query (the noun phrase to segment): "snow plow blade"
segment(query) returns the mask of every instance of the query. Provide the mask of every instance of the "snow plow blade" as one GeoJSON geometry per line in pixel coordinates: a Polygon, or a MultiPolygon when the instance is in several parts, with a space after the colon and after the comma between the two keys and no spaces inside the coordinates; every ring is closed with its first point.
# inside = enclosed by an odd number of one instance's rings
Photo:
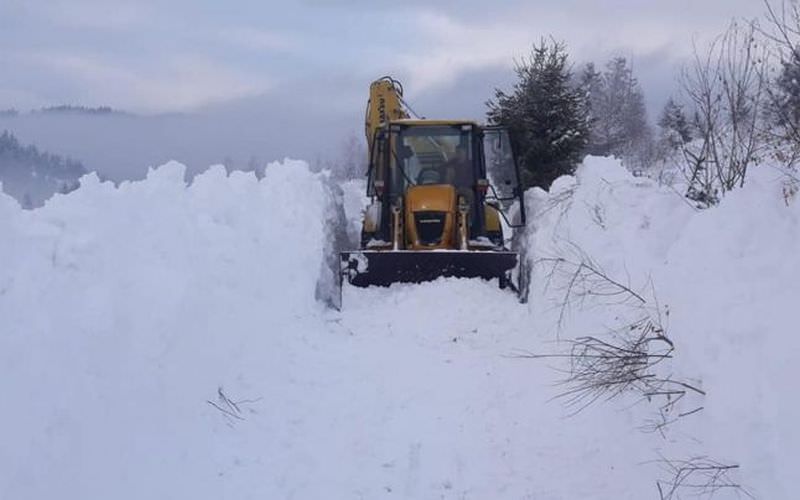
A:
{"type": "Polygon", "coordinates": [[[378,286],[388,286],[394,283],[417,283],[434,280],[440,277],[479,278],[487,279],[499,278],[503,279],[509,271],[515,267],[518,261],[518,254],[510,251],[357,251],[341,253],[341,271],[342,279],[357,287],[378,286]]]}

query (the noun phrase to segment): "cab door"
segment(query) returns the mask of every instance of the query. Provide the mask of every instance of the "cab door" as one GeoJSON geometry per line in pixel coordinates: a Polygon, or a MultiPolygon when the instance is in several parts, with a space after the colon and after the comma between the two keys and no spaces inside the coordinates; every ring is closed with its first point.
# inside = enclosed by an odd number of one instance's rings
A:
{"type": "Polygon", "coordinates": [[[507,129],[503,127],[488,126],[483,128],[483,153],[486,171],[490,186],[485,200],[497,206],[509,227],[514,228],[524,227],[526,220],[523,190],[521,186],[519,169],[507,129]],[[514,204],[518,204],[518,216],[510,216],[514,204]]]}

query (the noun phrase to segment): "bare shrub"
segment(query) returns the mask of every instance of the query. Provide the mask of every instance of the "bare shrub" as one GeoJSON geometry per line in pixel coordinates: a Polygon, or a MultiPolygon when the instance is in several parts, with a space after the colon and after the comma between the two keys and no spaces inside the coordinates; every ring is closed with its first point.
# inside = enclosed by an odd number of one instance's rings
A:
{"type": "Polygon", "coordinates": [[[760,133],[761,120],[764,114],[766,85],[764,76],[767,62],[766,48],[756,37],[757,25],[753,22],[742,25],[734,20],[725,33],[713,41],[705,53],[695,47],[694,61],[682,74],[682,89],[692,106],[695,139],[681,147],[684,158],[683,172],[688,184],[687,196],[704,206],[716,204],[724,193],[744,184],[748,169],[759,161],[764,149],[764,142],[760,133]]]}
{"type": "Polygon", "coordinates": [[[586,305],[586,300],[590,298],[601,298],[604,306],[613,305],[632,304],[638,307],[646,304],[646,300],[637,292],[632,289],[630,285],[610,277],[600,265],[576,245],[567,243],[572,254],[569,258],[565,257],[539,258],[534,263],[534,267],[544,269],[545,294],[551,289],[557,291],[559,315],[557,324],[559,335],[563,328],[564,322],[570,309],[576,305],[582,307],[586,305]]]}
{"type": "Polygon", "coordinates": [[[518,356],[532,359],[559,358],[567,360],[569,366],[563,369],[565,376],[559,383],[567,388],[557,396],[576,414],[598,400],[609,400],[628,392],[638,393],[646,401],[660,400],[658,430],[680,417],[700,411],[700,406],[673,418],[675,406],[690,392],[703,396],[705,392],[692,384],[657,374],[656,366],[673,357],[675,346],[663,327],[658,306],[651,308],[646,299],[629,284],[613,278],[588,256],[573,244],[574,252],[578,252],[580,259],[574,261],[563,258],[545,258],[537,260],[536,265],[549,267],[546,287],[557,287],[560,304],[558,327],[560,332],[569,308],[576,304],[583,305],[588,298],[598,298],[604,306],[628,306],[638,315],[636,319],[602,336],[592,335],[564,341],[569,347],[565,352],[543,354],[525,353],[518,356]]]}

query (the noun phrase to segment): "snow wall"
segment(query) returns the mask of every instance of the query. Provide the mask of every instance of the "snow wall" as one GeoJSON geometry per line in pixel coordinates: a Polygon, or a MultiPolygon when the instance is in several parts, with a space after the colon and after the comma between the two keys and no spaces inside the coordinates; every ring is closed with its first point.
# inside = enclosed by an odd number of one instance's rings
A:
{"type": "Polygon", "coordinates": [[[523,305],[491,283],[450,279],[422,285],[345,291],[345,311],[335,312],[323,303],[332,293],[331,257],[343,211],[352,225],[362,201],[359,182],[332,189],[326,177],[292,160],[268,165],[263,179],[214,167],[186,186],[183,167],[173,162],[150,172],[146,180],[114,186],[87,175],[78,191],[56,196],[39,210],[24,211],[9,197],[0,195],[0,388],[7,406],[0,419],[0,498],[60,499],[113,498],[658,498],[655,480],[668,478],[658,457],[681,459],[702,455],[742,466],[733,477],[758,498],[790,498],[799,445],[791,427],[800,417],[794,392],[800,343],[793,334],[799,290],[800,208],[781,178],[770,170],[754,171],[749,186],[726,197],[720,207],[699,212],[673,191],[629,174],[614,160],[589,158],[574,177],[561,178],[548,193],[535,189],[526,194],[530,213],[527,243],[534,275],[529,304],[523,305]],[[640,431],[657,410],[633,395],[574,414],[551,398],[560,393],[558,364],[520,358],[519,354],[559,351],[558,340],[598,333],[622,324],[638,311],[591,296],[563,309],[563,284],[540,264],[542,258],[590,256],[604,271],[642,294],[651,310],[665,314],[668,333],[676,344],[675,359],[665,369],[705,390],[707,396],[681,402],[677,411],[703,410],[681,419],[661,434],[640,431]]]}
{"type": "MultiPolygon", "coordinates": [[[[727,194],[718,207],[700,211],[674,190],[646,178],[634,177],[615,160],[589,157],[574,177],[559,178],[548,193],[536,189],[526,194],[534,217],[529,231],[530,259],[541,263],[534,267],[531,300],[538,308],[533,316],[538,329],[549,329],[562,320],[564,338],[599,335],[632,322],[645,312],[657,320],[675,344],[674,359],[655,370],[658,376],[688,383],[706,393],[702,398],[692,391],[665,415],[640,416],[640,428],[653,433],[656,461],[697,459],[741,467],[730,476],[733,483],[743,485],[755,498],[794,498],[792,478],[800,463],[798,434],[789,427],[800,418],[800,399],[788,396],[800,374],[796,361],[800,355],[800,341],[795,333],[798,321],[796,305],[800,299],[800,206],[796,182],[766,165],[752,170],[745,187],[727,194]],[[541,259],[563,258],[573,262],[587,261],[609,277],[637,292],[646,302],[643,307],[626,295],[603,295],[619,291],[611,287],[599,289],[597,295],[574,296],[569,307],[561,308],[572,274],[552,274],[552,264],[541,259]],[[654,426],[664,421],[673,422],[658,430],[654,426]]],[[[715,491],[714,498],[739,498],[741,491],[725,487],[715,491]]],[[[678,495],[708,495],[713,490],[700,487],[678,489],[678,495]]],[[[696,473],[686,482],[703,486],[708,478],[696,473]]],[[[669,466],[661,462],[661,478],[670,478],[669,466]]],[[[655,398],[650,409],[655,410],[666,401],[655,398]]]]}

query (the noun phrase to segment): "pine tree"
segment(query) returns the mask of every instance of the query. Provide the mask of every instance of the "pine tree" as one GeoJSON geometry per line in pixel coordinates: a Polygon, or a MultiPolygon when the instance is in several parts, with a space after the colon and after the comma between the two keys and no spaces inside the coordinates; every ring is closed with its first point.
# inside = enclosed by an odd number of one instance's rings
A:
{"type": "Polygon", "coordinates": [[[489,108],[487,115],[490,123],[502,125],[508,128],[522,168],[522,179],[524,187],[537,186],[547,189],[558,176],[572,173],[582,157],[589,131],[584,91],[571,85],[572,74],[568,65],[568,55],[563,43],[542,41],[534,46],[529,57],[518,64],[516,70],[518,79],[509,95],[496,88],[494,99],[487,102],[489,108]]]}
{"type": "Polygon", "coordinates": [[[598,149],[599,141],[596,130],[597,123],[599,119],[597,115],[601,100],[605,92],[602,74],[596,70],[594,63],[587,63],[579,79],[578,85],[584,93],[587,117],[587,121],[590,129],[586,151],[590,155],[605,155],[607,153],[598,149]]]}
{"type": "Polygon", "coordinates": [[[593,65],[587,67],[580,85],[589,95],[590,116],[592,117],[592,129],[587,153],[608,156],[612,155],[636,162],[646,155],[653,135],[647,122],[644,95],[625,58],[618,57],[610,60],[601,76],[595,71],[593,65]]]}
{"type": "Polygon", "coordinates": [[[689,121],[684,112],[683,106],[677,103],[671,98],[669,98],[663,110],[659,119],[658,124],[661,130],[661,142],[669,149],[674,150],[689,142],[693,138],[689,121]]]}

